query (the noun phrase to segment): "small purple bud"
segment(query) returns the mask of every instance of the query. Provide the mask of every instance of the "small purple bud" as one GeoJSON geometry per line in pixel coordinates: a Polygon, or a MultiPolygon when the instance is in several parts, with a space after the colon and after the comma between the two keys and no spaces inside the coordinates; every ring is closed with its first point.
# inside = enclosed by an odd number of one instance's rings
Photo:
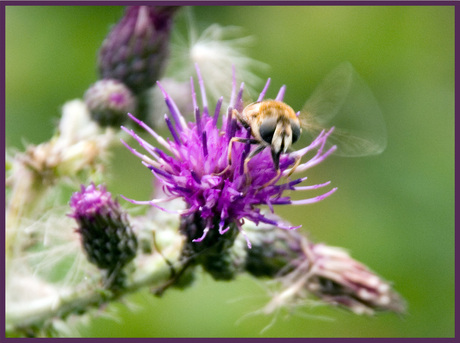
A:
{"type": "Polygon", "coordinates": [[[136,100],[130,89],[121,82],[113,79],[105,79],[98,81],[87,90],[84,97],[86,104],[91,114],[92,119],[97,122],[101,127],[110,126],[117,127],[123,123],[128,118],[127,113],[134,112],[136,108],[136,100]]]}

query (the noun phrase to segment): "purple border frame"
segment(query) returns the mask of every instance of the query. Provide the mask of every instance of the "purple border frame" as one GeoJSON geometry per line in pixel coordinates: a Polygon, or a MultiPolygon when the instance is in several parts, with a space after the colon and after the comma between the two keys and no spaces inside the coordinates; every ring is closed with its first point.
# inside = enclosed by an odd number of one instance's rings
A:
{"type": "MultiPolygon", "coordinates": [[[[336,0],[311,1],[299,0],[289,0],[283,1],[277,0],[219,1],[212,0],[206,1],[129,1],[123,0],[119,1],[103,0],[96,1],[86,0],[74,1],[50,0],[46,1],[36,0],[27,1],[4,1],[0,3],[0,27],[2,31],[0,46],[1,61],[0,66],[0,73],[3,79],[0,85],[1,118],[5,123],[5,93],[6,89],[5,70],[5,27],[6,23],[5,12],[5,6],[54,6],[58,5],[71,6],[96,6],[107,5],[116,6],[149,4],[161,4],[190,6],[194,5],[219,6],[256,6],[260,5],[269,6],[305,6],[309,5],[334,6],[402,6],[460,6],[460,1],[448,1],[416,0],[399,1],[365,0],[360,1],[336,0]]],[[[438,341],[452,341],[456,338],[320,338],[218,338],[109,338],[81,338],[81,340],[111,342],[129,341],[144,342],[158,341],[179,342],[186,341],[196,343],[207,342],[217,340],[221,342],[248,341],[263,340],[273,342],[292,342],[307,341],[337,342],[363,340],[370,339],[374,342],[378,341],[415,342],[423,341],[427,342],[438,341]]],[[[1,279],[0,289],[5,295],[5,244],[0,244],[0,257],[3,268],[1,279]]],[[[1,338],[5,337],[5,297],[1,297],[0,305],[3,310],[1,314],[2,319],[0,323],[1,338]]],[[[460,47],[457,43],[460,32],[458,25],[459,19],[455,19],[456,44],[455,49],[456,56],[460,56],[460,47]]],[[[0,149],[5,152],[5,124],[1,132],[0,149]]],[[[456,57],[455,64],[456,70],[455,83],[460,84],[460,67],[456,57]]],[[[456,204],[460,203],[460,191],[460,186],[457,182],[455,188],[455,196],[456,204]]],[[[3,159],[0,171],[0,177],[5,181],[5,159],[3,159]]],[[[460,99],[460,91],[458,86],[455,91],[455,100],[460,99]]],[[[26,341],[26,338],[7,338],[16,342],[26,341]]],[[[456,170],[460,170],[460,162],[455,161],[456,170]]],[[[5,213],[3,210],[0,215],[5,224],[5,213]]],[[[70,339],[64,338],[54,338],[53,340],[63,341],[70,339]]],[[[5,198],[1,197],[0,201],[5,207],[5,198]]],[[[459,121],[456,122],[455,129],[460,127],[459,121]]],[[[458,321],[456,318],[455,327],[457,328],[458,321]]],[[[457,309],[457,299],[454,307],[457,309]]]]}

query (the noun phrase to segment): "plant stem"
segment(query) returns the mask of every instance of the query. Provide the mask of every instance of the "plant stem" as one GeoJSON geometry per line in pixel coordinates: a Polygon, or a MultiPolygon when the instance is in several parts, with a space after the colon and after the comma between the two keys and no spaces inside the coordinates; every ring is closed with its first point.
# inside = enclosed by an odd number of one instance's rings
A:
{"type": "Polygon", "coordinates": [[[156,252],[151,255],[141,255],[133,261],[135,267],[132,272],[127,272],[127,278],[124,288],[116,291],[111,291],[103,288],[100,284],[96,285],[92,285],[88,284],[80,288],[62,291],[59,295],[46,298],[32,304],[27,304],[27,306],[19,306],[12,310],[7,309],[6,328],[6,333],[23,332],[32,332],[44,329],[51,324],[53,319],[65,319],[72,314],[84,314],[89,310],[114,301],[128,294],[133,293],[144,287],[160,287],[171,279],[171,264],[178,269],[183,267],[184,262],[179,261],[180,253],[182,245],[182,238],[178,233],[169,247],[161,253],[156,252]]]}

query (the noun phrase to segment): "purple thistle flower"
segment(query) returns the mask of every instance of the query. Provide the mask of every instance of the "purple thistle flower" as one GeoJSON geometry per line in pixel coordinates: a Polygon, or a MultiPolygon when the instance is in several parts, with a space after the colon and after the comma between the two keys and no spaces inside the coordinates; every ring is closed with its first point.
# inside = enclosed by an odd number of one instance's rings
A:
{"type": "Polygon", "coordinates": [[[81,185],[81,192],[75,192],[70,199],[70,206],[73,211],[69,216],[75,219],[78,224],[77,232],[80,234],[83,248],[90,262],[98,266],[99,269],[107,270],[107,285],[111,287],[119,286],[123,279],[122,268],[136,256],[137,240],[127,218],[127,215],[122,210],[118,202],[112,198],[111,193],[107,192],[104,186],[96,186],[91,184],[87,187],[81,185]]]}
{"type": "MultiPolygon", "coordinates": [[[[229,107],[222,117],[222,124],[218,125],[223,97],[218,100],[215,111],[210,113],[205,91],[204,83],[197,67],[199,88],[201,92],[202,108],[199,108],[192,78],[192,100],[194,109],[195,121],[188,124],[174,102],[158,83],[170,112],[170,116],[165,115],[165,120],[171,133],[172,139],[164,139],[144,123],[130,114],[131,119],[148,132],[163,146],[164,150],[155,147],[140,137],[132,130],[122,127],[124,131],[131,135],[150,156],[143,155],[123,142],[132,153],[141,158],[143,163],[163,185],[166,198],[147,201],[137,201],[124,198],[135,204],[146,204],[160,208],[159,203],[180,197],[185,201],[187,208],[179,213],[184,217],[201,218],[202,227],[187,236],[194,242],[202,242],[211,231],[215,237],[216,230],[221,236],[235,228],[244,234],[241,227],[245,220],[274,225],[282,229],[294,229],[299,227],[288,226],[276,220],[270,218],[261,211],[260,206],[267,205],[273,213],[273,205],[298,205],[318,202],[333,193],[336,188],[316,197],[299,200],[293,200],[283,193],[288,190],[295,191],[307,190],[327,186],[329,182],[312,186],[297,186],[307,178],[288,179],[296,160],[314,149],[317,153],[307,161],[298,165],[297,170],[305,170],[321,162],[334,151],[335,146],[327,151],[322,150],[331,131],[323,132],[308,146],[298,151],[282,155],[279,162],[280,174],[276,181],[283,181],[278,184],[274,183],[264,186],[277,175],[269,149],[265,149],[250,160],[248,164],[248,174],[244,174],[244,160],[254,147],[247,144],[236,142],[232,143],[232,164],[228,163],[229,142],[233,137],[250,138],[252,133],[243,127],[233,115],[233,110],[241,111],[243,107],[242,95],[243,83],[237,92],[235,77],[229,107]]],[[[282,101],[285,89],[283,85],[275,100],[282,101]]],[[[263,100],[271,79],[269,79],[258,100],[263,100]]]]}

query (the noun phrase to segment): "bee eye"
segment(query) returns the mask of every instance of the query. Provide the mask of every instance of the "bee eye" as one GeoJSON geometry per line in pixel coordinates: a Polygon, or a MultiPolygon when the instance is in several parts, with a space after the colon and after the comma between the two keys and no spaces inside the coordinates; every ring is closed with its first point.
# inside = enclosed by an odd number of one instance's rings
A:
{"type": "Polygon", "coordinates": [[[276,128],[276,121],[274,120],[266,120],[260,125],[259,129],[259,133],[262,139],[266,142],[270,144],[272,143],[273,136],[276,128]]]}
{"type": "Polygon", "coordinates": [[[291,121],[292,139],[292,143],[295,143],[299,138],[301,134],[301,130],[299,125],[296,123],[291,121]]]}

